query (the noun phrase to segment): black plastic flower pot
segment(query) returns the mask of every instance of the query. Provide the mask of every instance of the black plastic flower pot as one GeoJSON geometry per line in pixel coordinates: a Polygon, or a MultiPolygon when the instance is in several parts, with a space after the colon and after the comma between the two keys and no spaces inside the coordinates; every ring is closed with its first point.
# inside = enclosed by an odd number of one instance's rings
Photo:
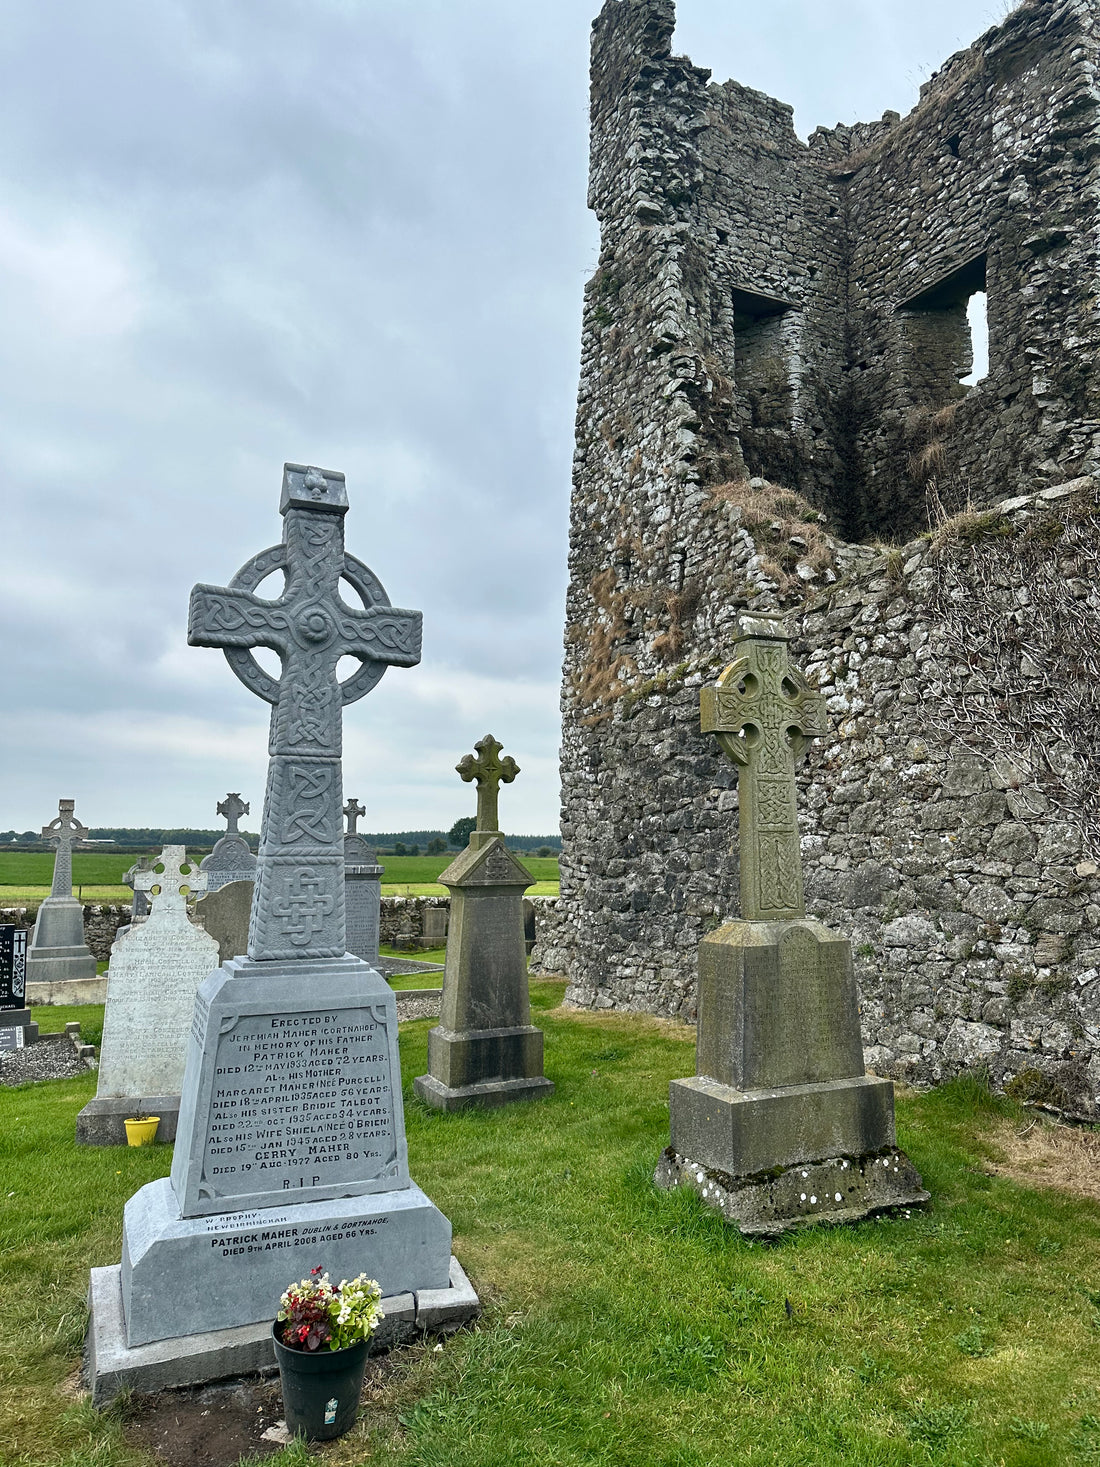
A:
{"type": "Polygon", "coordinates": [[[277,1321],[272,1328],[276,1358],[279,1368],[286,1424],[290,1431],[314,1442],[343,1436],[355,1422],[371,1342],[366,1339],[344,1349],[306,1352],[289,1348],[280,1341],[277,1321]]]}

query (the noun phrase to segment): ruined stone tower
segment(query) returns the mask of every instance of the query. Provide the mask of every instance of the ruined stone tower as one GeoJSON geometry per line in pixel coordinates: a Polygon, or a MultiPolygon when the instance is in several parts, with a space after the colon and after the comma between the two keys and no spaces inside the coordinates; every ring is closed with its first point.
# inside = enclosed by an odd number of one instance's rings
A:
{"type": "Polygon", "coordinates": [[[577,430],[564,679],[562,901],[542,946],[544,966],[568,973],[574,1002],[692,1014],[697,941],[738,908],[733,777],[698,735],[697,687],[725,663],[738,610],[791,608],[803,634],[795,652],[827,696],[831,727],[802,772],[807,895],[819,915],[857,928],[865,1042],[882,1071],[930,1079],[977,1062],[1093,1114],[1100,1091],[1100,913],[1095,739],[1099,643],[1097,470],[1100,457],[1100,12],[1094,0],[1029,0],[930,79],[912,113],[796,138],[789,107],[671,54],[674,0],[608,0],[593,28],[590,204],[601,223],[600,264],[587,289],[577,430]],[[972,388],[967,300],[988,294],[989,374],[972,388]]]}

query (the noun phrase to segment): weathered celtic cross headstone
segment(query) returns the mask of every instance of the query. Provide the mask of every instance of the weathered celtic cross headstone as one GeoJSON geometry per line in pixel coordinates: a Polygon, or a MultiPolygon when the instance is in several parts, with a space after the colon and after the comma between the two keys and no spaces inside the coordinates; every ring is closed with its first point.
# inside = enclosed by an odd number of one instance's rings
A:
{"type": "Polygon", "coordinates": [[[805,915],[797,817],[796,762],[810,739],[826,732],[823,700],[788,661],[788,629],[780,616],[757,614],[740,618],[735,657],[715,686],[701,691],[701,731],[713,734],[739,769],[741,920],[727,923],[700,943],[697,1030],[697,1074],[670,1085],[671,1144],[658,1165],[656,1180],[662,1186],[688,1185],[745,1233],[769,1234],[815,1220],[849,1221],[877,1210],[927,1200],[919,1175],[896,1145],[892,1083],[865,1074],[850,943],[805,915]]]}
{"type": "Polygon", "coordinates": [[[346,490],[342,475],[288,463],[282,487],[283,542],[251,559],[226,587],[196,585],[191,598],[189,642],[222,648],[237,677],[272,706],[269,768],[247,954],[227,961],[200,985],[194,1008],[171,1178],[144,1186],[125,1207],[122,1273],[93,1272],[92,1361],[120,1286],[124,1341],[115,1341],[134,1370],[117,1384],[141,1385],[143,1365],[130,1352],[158,1339],[158,1384],[168,1384],[164,1360],[179,1361],[179,1379],[196,1380],[192,1336],[212,1331],[212,1368],[225,1375],[228,1349],[241,1369],[270,1361],[270,1318],[285,1283],[320,1263],[334,1278],[368,1272],[390,1298],[388,1330],[413,1319],[412,1294],[458,1320],[476,1311],[477,1300],[450,1258],[450,1224],[409,1177],[397,1044],[396,1001],[385,979],[346,949],[341,771],[341,708],[370,692],[389,665],[412,666],[420,659],[420,613],[392,608],[374,573],[343,549],[346,490]],[[282,660],[280,677],[268,676],[251,654],[258,645],[274,649],[282,660]],[[282,595],[266,600],[255,589],[274,570],[286,577],[282,595]],[[359,670],[340,683],[337,663],[348,654],[359,661],[359,670]],[[363,600],[360,609],[341,599],[341,579],[363,600]],[[241,1354],[243,1326],[253,1327],[250,1349],[241,1354]]]}
{"type": "Polygon", "coordinates": [[[381,879],[384,869],[378,862],[376,853],[357,831],[357,821],[366,814],[365,807],[352,797],[342,808],[347,824],[343,844],[344,856],[347,948],[376,969],[378,964],[380,937],[381,879]]]}
{"type": "Polygon", "coordinates": [[[201,869],[207,877],[207,891],[211,894],[232,883],[254,881],[257,861],[244,837],[239,834],[238,820],[250,811],[250,804],[241,800],[239,793],[231,792],[216,807],[217,813],[227,820],[227,831],[215,844],[212,851],[201,862],[201,869]]]}
{"type": "MultiPolygon", "coordinates": [[[[805,912],[797,812],[795,765],[808,740],[826,733],[824,697],[811,689],[803,675],[789,665],[785,633],[757,617],[766,635],[745,635],[739,645],[741,655],[723,672],[716,687],[701,689],[701,731],[716,734],[723,751],[739,766],[739,825],[741,913],[744,920],[778,921],[802,917],[805,912]]],[[[742,628],[755,624],[743,617],[742,628]]]]}
{"type": "Polygon", "coordinates": [[[190,1026],[197,989],[220,961],[216,940],[188,919],[187,898],[205,891],[207,876],[187,859],[185,847],[168,844],[146,870],[134,872],[135,893],[145,893],[152,902],[146,919],[119,932],[111,949],[96,1095],[77,1116],[76,1139],[80,1145],[126,1144],[125,1119],[140,1114],[159,1116],[158,1140],[169,1141],[175,1137],[190,1026]]]}
{"type": "Polygon", "coordinates": [[[42,829],[42,840],[56,844],[51,895],[41,903],[27,957],[28,999],[52,998],[54,1002],[81,1001],[80,988],[47,992],[40,987],[36,994],[34,985],[95,984],[96,962],[84,939],[82,906],[72,895],[72,849],[87,839],[88,829],[75,817],[73,799],[60,799],[58,816],[42,829]]]}
{"type": "Polygon", "coordinates": [[[415,1091],[429,1106],[450,1111],[475,1105],[492,1106],[551,1094],[554,1086],[543,1074],[543,1032],[531,1025],[522,898],[533,877],[507,847],[497,827],[499,784],[513,782],[520,769],[511,757],[499,758],[502,745],[488,734],[475,745],[478,757],[466,755],[455,768],[464,781],[478,780],[478,826],[470,835],[468,847],[440,874],[439,881],[451,890],[451,909],[439,1025],[429,1032],[428,1073],[414,1080],[415,1091]]]}
{"type": "Polygon", "coordinates": [[[455,767],[465,783],[477,780],[477,825],[469,843],[476,849],[500,836],[498,808],[500,783],[511,783],[519,772],[519,767],[511,756],[500,759],[499,755],[503,746],[489,734],[474,744],[477,757],[467,753],[455,767]]]}

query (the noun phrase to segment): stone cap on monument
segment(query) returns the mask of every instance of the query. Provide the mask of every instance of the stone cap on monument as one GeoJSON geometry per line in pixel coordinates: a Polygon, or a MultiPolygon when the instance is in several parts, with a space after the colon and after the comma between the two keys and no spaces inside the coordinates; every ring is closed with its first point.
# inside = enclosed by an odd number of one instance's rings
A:
{"type": "Polygon", "coordinates": [[[511,887],[523,890],[534,884],[535,879],[527,869],[507,847],[503,836],[495,835],[486,844],[478,846],[470,845],[453,860],[436,880],[450,888],[511,887]]]}

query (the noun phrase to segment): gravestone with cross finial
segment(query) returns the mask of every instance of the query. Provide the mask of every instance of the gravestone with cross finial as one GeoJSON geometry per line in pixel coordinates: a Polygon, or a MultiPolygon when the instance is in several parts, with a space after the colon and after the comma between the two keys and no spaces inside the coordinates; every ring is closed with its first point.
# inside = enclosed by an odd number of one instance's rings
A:
{"type": "Polygon", "coordinates": [[[73,799],[60,799],[58,816],[42,829],[42,840],[56,844],[51,894],[41,904],[28,950],[27,961],[28,998],[46,997],[45,990],[35,985],[50,985],[50,999],[55,1002],[82,1002],[80,985],[96,984],[96,960],[84,940],[83,907],[72,895],[72,850],[87,838],[88,830],[75,816],[73,799]],[[56,984],[73,985],[68,989],[56,990],[56,984]]]}
{"type": "Polygon", "coordinates": [[[146,891],[135,884],[135,876],[140,872],[147,872],[152,867],[152,856],[142,855],[137,858],[132,866],[123,874],[122,883],[130,888],[133,893],[131,905],[131,922],[143,920],[149,915],[150,903],[146,891]]]}
{"type": "Polygon", "coordinates": [[[741,616],[733,660],[713,687],[701,691],[701,724],[738,768],[741,918],[719,928],[699,944],[696,1077],[672,1082],[670,1089],[671,1144],[658,1165],[656,1180],[662,1186],[688,1185],[745,1233],[767,1235],[817,1220],[848,1221],[887,1208],[927,1201],[920,1177],[896,1144],[892,1083],[865,1073],[850,943],[805,914],[797,810],[796,763],[810,740],[826,732],[824,700],[789,661],[787,626],[780,615],[741,616]]]}
{"type": "Polygon", "coordinates": [[[212,893],[233,882],[250,882],[255,880],[256,858],[244,837],[238,832],[239,819],[250,812],[250,803],[242,801],[239,793],[231,792],[216,807],[217,813],[227,820],[227,832],[215,844],[212,851],[200,863],[200,868],[207,877],[207,893],[212,893]]]}
{"type": "Polygon", "coordinates": [[[121,1270],[93,1270],[90,1370],[96,1400],[127,1385],[182,1383],[271,1363],[271,1311],[287,1283],[320,1264],[336,1278],[365,1272],[382,1286],[388,1334],[413,1328],[418,1307],[423,1328],[470,1317],[478,1302],[450,1253],[451,1225],[409,1175],[398,1051],[396,1001],[387,982],[346,947],[341,762],[342,708],[371,691],[389,666],[414,666],[420,656],[421,614],[393,608],[376,576],[344,548],[343,527],[348,504],[343,475],[288,463],[282,489],[283,541],[251,559],[225,587],[198,585],[192,591],[188,640],[220,649],[245,686],[272,705],[268,773],[247,952],[224,963],[202,983],[194,1004],[171,1177],[141,1187],[125,1207],[121,1270]],[[282,661],[278,678],[265,672],[252,653],[259,646],[272,648],[282,661]],[[284,578],[280,594],[258,595],[262,581],[277,572],[284,578]],[[359,668],[341,682],[337,666],[348,655],[359,668]],[[361,604],[340,594],[344,582],[361,604]]]}
{"type": "Polygon", "coordinates": [[[356,798],[350,798],[342,809],[347,822],[343,845],[344,859],[347,949],[375,968],[378,964],[380,936],[381,880],[384,868],[378,861],[376,853],[357,831],[357,823],[367,812],[356,798]]]}
{"type": "Polygon", "coordinates": [[[201,894],[206,888],[206,874],[188,862],[184,846],[167,845],[146,871],[134,872],[135,891],[147,894],[151,904],[146,919],[119,933],[111,949],[96,1096],[78,1115],[76,1135],[79,1144],[101,1145],[126,1143],[124,1120],[139,1113],[159,1115],[158,1140],[167,1141],[175,1137],[189,1031],[198,987],[219,964],[219,949],[216,940],[188,918],[187,898],[201,894]]]}
{"type": "Polygon", "coordinates": [[[500,758],[502,744],[488,734],[475,745],[477,757],[467,754],[455,768],[465,782],[478,781],[477,823],[466,848],[437,878],[451,891],[451,905],[439,1025],[429,1031],[428,1072],[414,1080],[415,1091],[430,1107],[450,1111],[476,1106],[493,1106],[549,1095],[555,1087],[543,1074],[543,1032],[531,1025],[522,898],[534,878],[507,847],[498,827],[498,785],[513,782],[520,769],[511,757],[500,758]]]}

